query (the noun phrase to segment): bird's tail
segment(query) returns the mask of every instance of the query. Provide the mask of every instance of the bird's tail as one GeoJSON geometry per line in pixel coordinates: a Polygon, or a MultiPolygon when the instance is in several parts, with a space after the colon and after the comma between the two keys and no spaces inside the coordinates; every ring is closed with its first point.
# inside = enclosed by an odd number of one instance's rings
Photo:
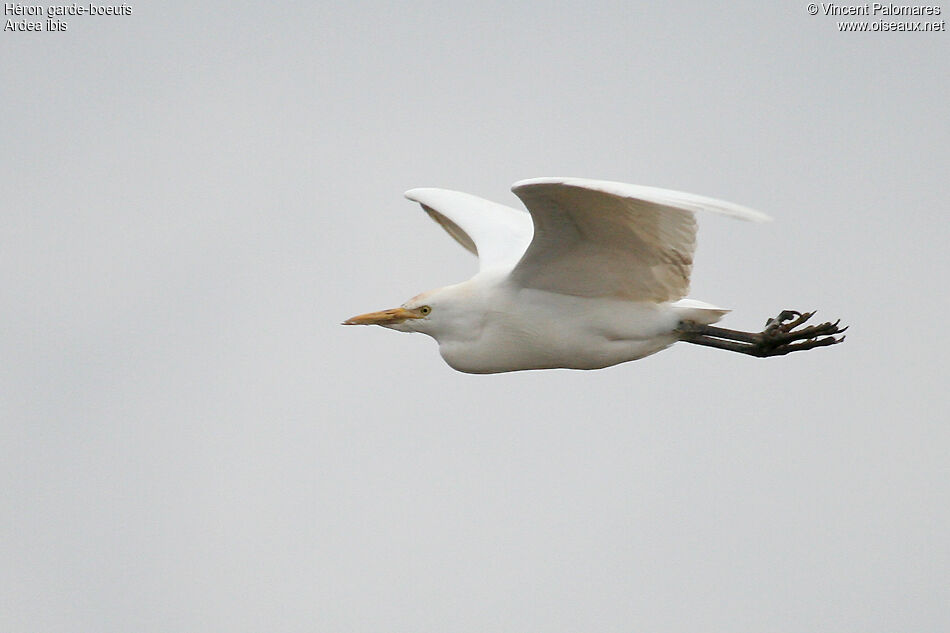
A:
{"type": "Polygon", "coordinates": [[[711,304],[693,299],[683,299],[671,304],[680,316],[680,320],[687,321],[691,321],[698,324],[709,325],[717,322],[731,310],[717,307],[711,304]]]}

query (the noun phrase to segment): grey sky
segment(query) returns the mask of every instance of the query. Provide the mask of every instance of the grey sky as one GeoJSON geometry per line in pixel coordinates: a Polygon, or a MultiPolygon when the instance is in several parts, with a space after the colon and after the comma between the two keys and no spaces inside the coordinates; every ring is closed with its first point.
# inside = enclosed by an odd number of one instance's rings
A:
{"type": "Polygon", "coordinates": [[[304,631],[933,632],[950,629],[950,471],[945,327],[950,149],[950,34],[938,33],[838,33],[834,17],[808,15],[805,3],[502,3],[176,3],[146,2],[127,16],[72,17],[66,33],[0,33],[3,201],[0,205],[0,630],[40,632],[304,631]],[[691,296],[734,309],[725,326],[755,330],[781,308],[814,309],[852,324],[846,344],[766,361],[682,344],[645,360],[595,372],[548,371],[472,377],[451,371],[429,338],[339,325],[342,319],[472,275],[476,262],[401,194],[414,186],[448,187],[517,206],[509,184],[522,178],[563,175],[608,179],[684,190],[745,204],[776,218],[764,226],[702,216],[691,296]]]}

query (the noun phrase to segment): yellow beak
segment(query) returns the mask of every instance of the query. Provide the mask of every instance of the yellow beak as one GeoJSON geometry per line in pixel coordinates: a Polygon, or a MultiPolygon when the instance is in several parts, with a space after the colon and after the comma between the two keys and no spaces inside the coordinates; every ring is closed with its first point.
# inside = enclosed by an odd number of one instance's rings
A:
{"type": "Polygon", "coordinates": [[[399,323],[409,319],[414,319],[423,318],[423,316],[415,311],[400,307],[398,308],[368,313],[352,317],[341,323],[344,325],[387,325],[399,323]]]}

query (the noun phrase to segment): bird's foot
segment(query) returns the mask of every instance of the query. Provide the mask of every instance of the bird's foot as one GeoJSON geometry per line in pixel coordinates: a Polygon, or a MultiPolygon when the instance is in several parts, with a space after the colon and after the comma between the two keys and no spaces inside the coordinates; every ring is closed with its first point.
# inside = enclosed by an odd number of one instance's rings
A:
{"type": "Polygon", "coordinates": [[[687,322],[681,323],[679,329],[681,340],[693,343],[742,353],[758,357],[767,357],[784,355],[792,352],[833,345],[842,342],[845,336],[836,337],[847,329],[839,327],[840,321],[822,323],[818,325],[803,326],[816,312],[800,312],[792,310],[783,310],[776,317],[769,319],[761,332],[746,332],[687,322]]]}
{"type": "Polygon", "coordinates": [[[794,351],[799,351],[837,344],[844,340],[845,336],[835,337],[846,331],[848,327],[840,328],[840,320],[802,327],[816,312],[800,312],[792,310],[784,310],[778,316],[767,320],[764,330],[755,337],[759,340],[752,344],[751,354],[756,356],[765,357],[784,355],[794,351]]]}

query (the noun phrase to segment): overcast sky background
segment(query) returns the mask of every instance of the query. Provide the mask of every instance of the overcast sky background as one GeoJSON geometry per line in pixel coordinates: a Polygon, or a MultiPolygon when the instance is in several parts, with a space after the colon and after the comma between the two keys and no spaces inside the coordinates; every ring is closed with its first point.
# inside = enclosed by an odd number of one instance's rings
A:
{"type": "Polygon", "coordinates": [[[376,632],[936,632],[950,630],[950,413],[947,370],[950,39],[948,33],[838,33],[835,18],[808,15],[805,3],[482,3],[134,3],[132,16],[70,17],[66,33],[0,33],[0,181],[0,630],[14,632],[357,631],[376,632]],[[776,219],[763,226],[703,216],[691,296],[734,309],[725,326],[753,330],[782,308],[815,309],[852,325],[845,345],[765,361],[685,344],[640,361],[590,373],[560,370],[471,377],[449,369],[430,338],[338,324],[353,314],[397,305],[420,291],[466,279],[477,263],[401,193],[419,186],[450,187],[516,206],[510,183],[536,176],[578,176],[654,185],[718,197],[762,210],[776,219]]]}

